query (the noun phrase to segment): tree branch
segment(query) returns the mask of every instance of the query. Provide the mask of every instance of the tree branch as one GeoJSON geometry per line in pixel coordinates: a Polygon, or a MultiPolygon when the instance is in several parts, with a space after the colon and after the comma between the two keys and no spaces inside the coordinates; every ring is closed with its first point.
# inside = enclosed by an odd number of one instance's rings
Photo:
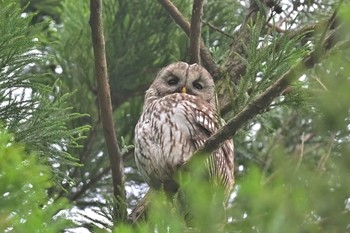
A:
{"type": "Polygon", "coordinates": [[[107,65],[105,51],[105,43],[103,34],[102,15],[102,4],[101,0],[90,0],[90,22],[92,37],[94,55],[95,71],[95,75],[97,83],[97,88],[102,124],[110,162],[111,163],[114,195],[117,201],[116,209],[118,212],[121,220],[126,219],[126,213],[125,198],[123,166],[121,153],[118,144],[112,114],[112,108],[108,78],[107,65]]]}
{"type": "MultiPolygon", "coordinates": [[[[300,37],[302,34],[303,36],[302,42],[303,41],[305,42],[302,44],[305,44],[307,40],[308,42],[307,38],[309,38],[314,35],[315,29],[315,28],[320,26],[321,25],[325,23],[323,22],[316,23],[314,23],[307,25],[304,26],[291,31],[288,31],[287,33],[287,37],[291,40],[295,39],[296,37],[300,37]]],[[[226,101],[223,103],[221,103],[220,108],[221,106],[220,112],[221,116],[224,116],[229,113],[232,109],[232,104],[230,101],[226,101]]],[[[279,44],[277,43],[276,44],[268,45],[270,46],[274,46],[276,50],[277,49],[279,48],[279,44]]]]}
{"type": "Polygon", "coordinates": [[[72,195],[67,198],[71,201],[75,201],[84,194],[88,190],[99,181],[101,180],[103,176],[104,176],[110,171],[111,167],[109,166],[105,168],[101,171],[101,172],[95,175],[94,177],[90,178],[89,182],[82,186],[79,191],[76,192],[72,195]]]}
{"type": "MultiPolygon", "coordinates": [[[[169,0],[158,0],[159,2],[169,14],[172,17],[176,24],[178,24],[186,34],[189,38],[190,36],[190,24],[173,3],[169,0]]],[[[214,79],[219,76],[218,75],[218,66],[215,64],[209,51],[202,40],[200,38],[200,54],[203,65],[206,69],[210,72],[214,79]]]]}
{"type": "Polygon", "coordinates": [[[189,57],[190,55],[189,63],[191,64],[195,63],[200,64],[200,48],[201,28],[201,20],[203,12],[203,0],[194,0],[193,2],[192,15],[191,19],[190,36],[189,57]]]}
{"type": "Polygon", "coordinates": [[[203,23],[209,27],[210,28],[220,33],[221,34],[222,34],[229,38],[233,39],[236,37],[234,37],[228,33],[215,26],[209,22],[207,22],[203,20],[203,23]]]}
{"type": "Polygon", "coordinates": [[[254,117],[264,111],[273,101],[277,97],[289,86],[289,84],[301,76],[307,69],[311,69],[325,57],[327,51],[334,47],[339,40],[336,36],[337,32],[341,31],[340,26],[336,30],[332,30],[325,39],[322,44],[322,47],[312,51],[298,64],[293,67],[274,83],[264,92],[258,96],[233,118],[229,120],[225,126],[218,130],[216,134],[210,137],[205,143],[203,148],[197,151],[194,155],[207,153],[212,151],[225,141],[233,137],[233,136],[240,128],[254,117]]]}

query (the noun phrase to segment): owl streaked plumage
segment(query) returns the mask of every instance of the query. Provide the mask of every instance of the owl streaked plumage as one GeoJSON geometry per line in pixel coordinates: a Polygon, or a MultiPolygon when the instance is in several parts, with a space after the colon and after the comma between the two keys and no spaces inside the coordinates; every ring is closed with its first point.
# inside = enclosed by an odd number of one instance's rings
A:
{"type": "MultiPolygon", "coordinates": [[[[190,65],[183,62],[179,62],[170,65],[161,70],[154,81],[146,92],[144,103],[143,112],[135,128],[135,156],[136,164],[146,182],[153,188],[158,189],[163,187],[165,191],[176,191],[177,185],[173,179],[174,172],[178,170],[180,166],[186,162],[198,148],[202,147],[207,139],[216,132],[223,122],[218,116],[215,103],[214,83],[210,74],[202,67],[196,64],[190,65]]],[[[222,183],[226,190],[230,191],[234,183],[234,169],[233,144],[232,140],[227,140],[209,156],[207,163],[210,176],[217,179],[222,183]]]]}

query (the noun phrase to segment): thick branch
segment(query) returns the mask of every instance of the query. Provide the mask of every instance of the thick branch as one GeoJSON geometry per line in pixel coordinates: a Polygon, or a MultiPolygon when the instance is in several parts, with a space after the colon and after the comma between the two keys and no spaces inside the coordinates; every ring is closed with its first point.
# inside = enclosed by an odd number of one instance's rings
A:
{"type": "Polygon", "coordinates": [[[195,63],[200,64],[200,48],[201,28],[201,20],[203,12],[203,0],[194,0],[193,3],[190,32],[190,47],[189,45],[190,64],[191,64],[195,63]]]}
{"type": "MultiPolygon", "coordinates": [[[[190,36],[190,24],[188,21],[181,13],[173,3],[169,0],[158,0],[160,3],[173,19],[175,23],[179,25],[186,34],[189,38],[190,36]]],[[[209,51],[202,40],[200,40],[200,54],[203,65],[212,75],[214,79],[217,77],[218,73],[218,68],[216,64],[214,62],[209,51]]]]}
{"type": "Polygon", "coordinates": [[[158,0],[160,3],[173,19],[181,28],[186,34],[188,37],[190,34],[190,24],[187,20],[181,13],[173,3],[169,0],[158,0]]]}
{"type": "Polygon", "coordinates": [[[264,92],[258,96],[241,111],[234,117],[228,121],[226,125],[220,129],[217,133],[209,138],[205,143],[204,147],[194,154],[201,154],[210,152],[217,148],[221,144],[228,139],[233,137],[233,136],[240,128],[254,117],[264,111],[271,103],[276,97],[280,96],[283,91],[289,86],[289,84],[298,78],[308,69],[313,67],[323,59],[328,51],[338,42],[339,38],[336,37],[337,32],[338,32],[342,29],[338,28],[337,30],[334,30],[327,36],[322,44],[323,46],[318,50],[314,50],[300,62],[300,63],[293,67],[280,78],[273,84],[264,92]]]}
{"type": "Polygon", "coordinates": [[[105,51],[105,45],[103,33],[102,16],[102,5],[101,0],[90,0],[90,22],[92,37],[94,55],[95,71],[95,75],[97,83],[97,88],[102,124],[110,162],[111,163],[114,194],[115,197],[120,204],[117,209],[122,219],[126,219],[126,209],[124,204],[125,200],[125,194],[123,178],[123,166],[121,153],[118,144],[112,114],[112,107],[110,95],[110,90],[108,81],[107,65],[105,51]]]}

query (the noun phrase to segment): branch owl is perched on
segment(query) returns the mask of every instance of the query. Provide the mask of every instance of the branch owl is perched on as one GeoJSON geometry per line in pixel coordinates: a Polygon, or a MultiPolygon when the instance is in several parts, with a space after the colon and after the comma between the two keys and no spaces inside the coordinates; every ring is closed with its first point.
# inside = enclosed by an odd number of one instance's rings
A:
{"type": "MultiPolygon", "coordinates": [[[[167,192],[175,192],[178,187],[176,183],[173,179],[174,172],[178,170],[180,166],[186,162],[198,148],[202,147],[207,139],[217,131],[220,124],[216,109],[214,88],[214,83],[210,74],[202,67],[196,64],[190,65],[183,62],[179,62],[170,65],[161,70],[154,81],[146,92],[144,103],[143,112],[135,128],[135,156],[136,164],[146,182],[153,188],[158,189],[163,188],[167,192]]],[[[234,183],[233,144],[232,140],[227,140],[208,157],[207,163],[210,176],[220,181],[226,191],[230,191],[234,183]]]]}

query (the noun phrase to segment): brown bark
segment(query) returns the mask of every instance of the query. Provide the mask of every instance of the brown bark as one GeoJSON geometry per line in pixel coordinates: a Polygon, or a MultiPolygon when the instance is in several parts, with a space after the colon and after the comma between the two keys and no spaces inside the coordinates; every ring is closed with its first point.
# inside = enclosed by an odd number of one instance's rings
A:
{"type": "Polygon", "coordinates": [[[200,51],[201,31],[201,20],[203,12],[203,0],[194,0],[193,2],[192,13],[190,29],[190,36],[189,57],[190,55],[189,63],[191,64],[195,63],[200,64],[200,51]]]}
{"type": "Polygon", "coordinates": [[[113,118],[110,92],[105,51],[105,43],[103,34],[102,13],[102,4],[101,0],[90,0],[90,22],[94,55],[95,71],[95,75],[97,83],[97,88],[99,103],[102,124],[109,158],[111,166],[113,185],[115,199],[117,200],[115,208],[115,213],[116,211],[118,220],[122,220],[126,219],[126,211],[125,198],[123,164],[121,153],[118,145],[113,118]]]}

